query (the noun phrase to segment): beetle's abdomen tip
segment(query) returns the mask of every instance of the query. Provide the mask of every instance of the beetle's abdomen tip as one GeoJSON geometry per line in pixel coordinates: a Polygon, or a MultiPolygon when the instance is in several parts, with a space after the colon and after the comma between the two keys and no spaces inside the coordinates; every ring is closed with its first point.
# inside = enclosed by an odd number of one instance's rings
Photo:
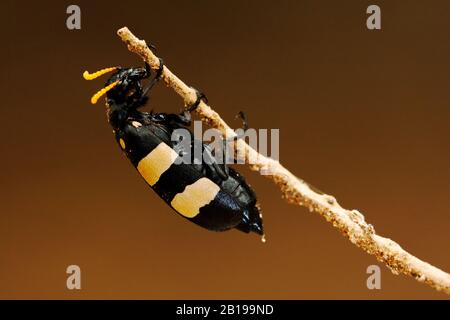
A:
{"type": "Polygon", "coordinates": [[[254,232],[263,237],[265,236],[262,224],[262,221],[258,221],[260,222],[255,222],[251,224],[250,229],[250,231],[254,232]]]}
{"type": "Polygon", "coordinates": [[[266,243],[267,239],[266,241],[266,238],[264,233],[261,238],[261,242],[264,243],[266,243]]]}

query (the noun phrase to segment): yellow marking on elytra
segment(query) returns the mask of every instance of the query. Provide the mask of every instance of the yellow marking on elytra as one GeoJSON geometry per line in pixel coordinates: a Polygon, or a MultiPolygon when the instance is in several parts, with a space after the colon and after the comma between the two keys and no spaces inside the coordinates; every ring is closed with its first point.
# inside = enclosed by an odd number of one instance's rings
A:
{"type": "Polygon", "coordinates": [[[87,71],[84,71],[83,76],[85,80],[93,80],[109,72],[117,70],[117,67],[111,67],[109,68],[105,68],[91,74],[87,71]]]}
{"type": "Polygon", "coordinates": [[[192,218],[199,214],[200,209],[211,202],[216,196],[220,190],[220,187],[208,178],[203,177],[198,180],[192,184],[187,186],[183,192],[179,193],[175,196],[171,202],[171,206],[178,212],[184,216],[190,218],[192,218]]]}
{"type": "Polygon", "coordinates": [[[110,90],[116,86],[119,82],[120,81],[115,81],[97,92],[97,93],[92,96],[91,101],[92,104],[96,104],[99,98],[105,94],[110,90]]]}
{"type": "Polygon", "coordinates": [[[119,143],[122,149],[125,150],[126,148],[125,142],[121,137],[119,140],[119,143]]]}
{"type": "Polygon", "coordinates": [[[178,156],[176,152],[173,149],[163,142],[162,142],[146,156],[139,161],[137,168],[139,172],[144,178],[151,187],[156,184],[160,177],[164,172],[168,170],[178,156]]]}
{"type": "Polygon", "coordinates": [[[135,128],[141,127],[143,125],[141,123],[136,121],[132,121],[131,125],[132,124],[135,128]]]}

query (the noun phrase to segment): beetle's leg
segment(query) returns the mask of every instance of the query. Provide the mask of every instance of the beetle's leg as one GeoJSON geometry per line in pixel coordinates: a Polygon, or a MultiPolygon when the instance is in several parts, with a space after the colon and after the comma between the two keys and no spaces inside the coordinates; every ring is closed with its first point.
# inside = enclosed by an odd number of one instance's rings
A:
{"type": "Polygon", "coordinates": [[[248,120],[246,113],[242,111],[240,111],[236,116],[235,118],[240,118],[242,121],[243,127],[241,128],[245,131],[247,131],[249,129],[248,120]]]}
{"type": "Polygon", "coordinates": [[[184,126],[190,126],[191,124],[191,116],[190,112],[189,112],[185,110],[181,113],[177,115],[176,116],[177,122],[183,125],[184,126]]]}
{"type": "Polygon", "coordinates": [[[142,78],[146,78],[150,77],[151,73],[151,69],[150,65],[146,62],[145,63],[145,76],[142,78]]]}
{"type": "MultiPolygon", "coordinates": [[[[160,57],[159,59],[160,61],[160,65],[157,71],[155,76],[150,82],[143,90],[139,81],[136,88],[139,93],[139,95],[135,102],[134,107],[138,107],[142,106],[146,104],[149,98],[148,97],[148,93],[152,88],[159,80],[161,76],[164,65],[163,61],[160,57]]],[[[149,77],[151,73],[151,69],[149,65],[146,63],[145,67],[146,71],[146,75],[142,79],[149,77]]]]}
{"type": "MultiPolygon", "coordinates": [[[[164,62],[162,58],[158,58],[160,63],[159,64],[158,70],[156,72],[155,76],[145,88],[143,89],[142,94],[144,96],[146,96],[148,93],[156,83],[160,80],[164,66],[164,62]]],[[[150,75],[151,70],[149,65],[146,62],[146,71],[147,69],[150,75]]]]}
{"type": "Polygon", "coordinates": [[[160,114],[156,114],[157,116],[152,118],[153,121],[158,122],[164,122],[168,125],[173,128],[183,127],[187,127],[191,125],[191,114],[187,111],[183,111],[182,113],[178,114],[164,114],[164,117],[161,117],[160,114]]]}
{"type": "MultiPolygon", "coordinates": [[[[151,74],[151,67],[146,61],[145,64],[145,69],[147,77],[149,77],[151,74]]],[[[162,72],[163,64],[162,58],[158,58],[160,63],[157,73],[160,72],[162,72]]],[[[146,44],[148,48],[154,51],[156,50],[156,46],[152,44],[146,44]]]]}
{"type": "Polygon", "coordinates": [[[169,115],[165,113],[154,113],[152,109],[151,111],[148,115],[148,118],[152,121],[158,123],[167,123],[169,119],[168,118],[169,115]]]}
{"type": "Polygon", "coordinates": [[[195,91],[197,97],[195,102],[190,106],[187,109],[187,111],[191,112],[195,110],[198,106],[202,100],[206,103],[208,102],[208,100],[205,94],[202,92],[194,88],[193,88],[195,91]]]}

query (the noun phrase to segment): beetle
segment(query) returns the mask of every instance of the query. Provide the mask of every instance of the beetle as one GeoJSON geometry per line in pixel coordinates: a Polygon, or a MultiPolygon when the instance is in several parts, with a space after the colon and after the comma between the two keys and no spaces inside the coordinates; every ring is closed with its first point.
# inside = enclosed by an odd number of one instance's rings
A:
{"type": "MultiPolygon", "coordinates": [[[[147,62],[144,67],[126,68],[118,67],[106,68],[91,74],[85,70],[83,75],[86,80],[93,80],[107,73],[113,72],[102,89],[92,96],[90,103],[94,104],[106,93],[107,117],[119,146],[133,165],[151,188],[172,208],[179,214],[195,224],[212,231],[223,231],[235,228],[246,233],[253,232],[262,236],[265,242],[262,217],[255,194],[242,175],[226,164],[220,164],[213,159],[207,163],[205,161],[188,163],[177,161],[181,154],[175,150],[180,150],[179,141],[172,141],[172,134],[175,129],[183,128],[187,130],[191,122],[191,113],[206,96],[197,91],[197,101],[180,114],[155,113],[138,111],[147,103],[149,91],[161,78],[164,65],[161,58],[159,68],[151,80],[152,71],[147,62]],[[144,88],[142,82],[147,78],[149,82],[144,88]]],[[[209,147],[202,142],[194,139],[190,146],[192,155],[195,146],[200,146],[204,152],[209,147]]]]}

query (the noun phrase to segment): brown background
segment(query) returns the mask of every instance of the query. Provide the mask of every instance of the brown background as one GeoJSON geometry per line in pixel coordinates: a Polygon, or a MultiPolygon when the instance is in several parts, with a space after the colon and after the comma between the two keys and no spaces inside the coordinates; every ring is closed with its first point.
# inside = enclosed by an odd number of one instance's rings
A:
{"type": "MultiPolygon", "coordinates": [[[[366,267],[377,263],[374,258],[359,250],[316,214],[283,202],[276,187],[268,180],[241,168],[258,194],[263,209],[268,243],[262,244],[258,237],[237,232],[211,233],[179,218],[150,190],[119,151],[107,123],[102,105],[91,106],[88,99],[106,80],[85,82],[80,75],[86,69],[92,71],[111,65],[135,66],[142,64],[138,57],[128,52],[114,32],[125,25],[156,46],[169,67],[186,82],[206,92],[213,107],[234,127],[240,124],[232,119],[239,110],[247,111],[252,128],[281,128],[281,161],[296,174],[336,197],[343,206],[361,210],[379,233],[396,240],[406,249],[446,271],[450,270],[449,249],[450,133],[449,118],[450,30],[449,1],[376,1],[382,10],[382,31],[368,31],[365,25],[367,1],[221,1],[194,1],[146,1],[76,1],[82,11],[82,31],[68,31],[65,25],[66,8],[71,2],[22,4],[11,1],[4,4],[4,31],[2,85],[3,93],[1,135],[0,298],[420,298],[447,298],[443,295],[405,276],[394,276],[382,265],[382,290],[372,292],[366,288],[366,267]],[[73,293],[65,288],[67,265],[76,264],[82,268],[82,291],[73,293]]],[[[173,92],[162,85],[154,90],[152,104],[156,111],[178,112],[183,103],[173,92]]]]}

